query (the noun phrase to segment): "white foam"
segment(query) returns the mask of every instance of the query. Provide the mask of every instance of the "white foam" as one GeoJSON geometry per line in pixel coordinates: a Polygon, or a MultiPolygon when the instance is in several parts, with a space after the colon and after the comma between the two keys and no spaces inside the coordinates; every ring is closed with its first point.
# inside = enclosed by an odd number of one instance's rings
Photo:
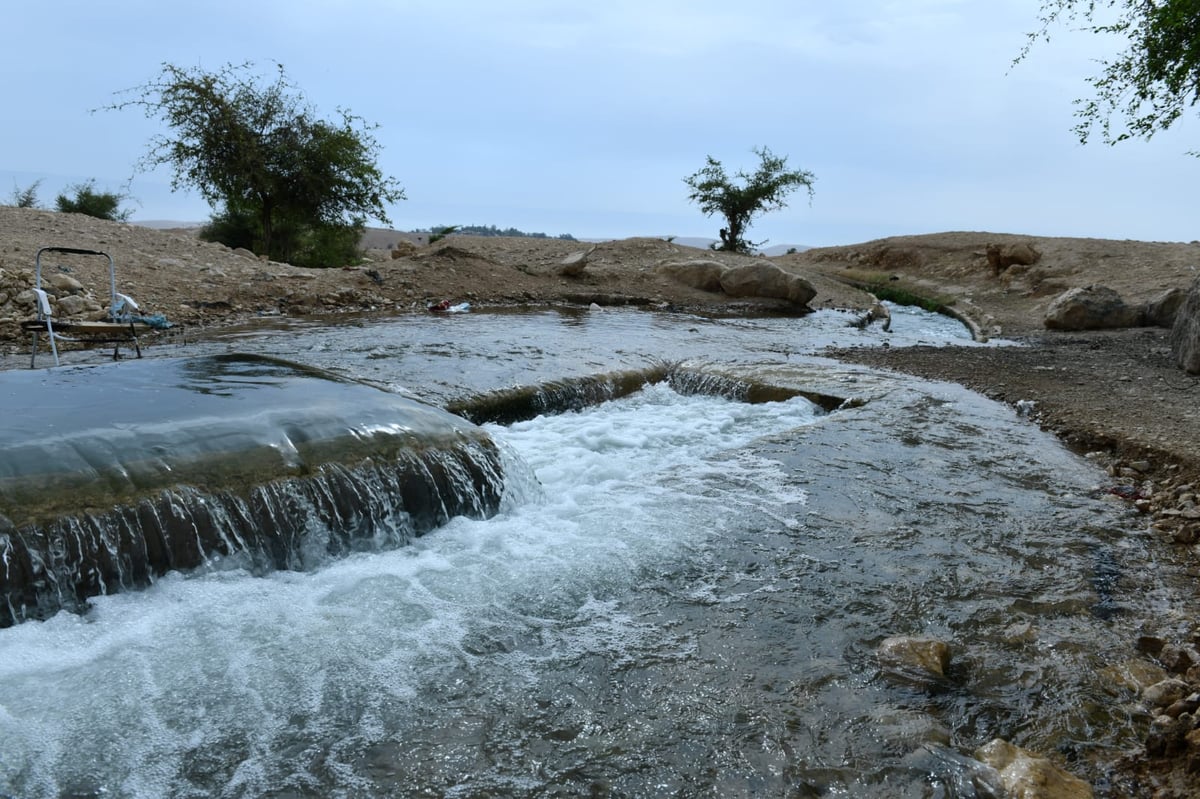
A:
{"type": "Polygon", "coordinates": [[[536,419],[491,432],[526,461],[541,484],[537,492],[526,475],[498,517],[488,521],[456,520],[400,551],[352,556],[313,573],[277,573],[258,579],[236,570],[163,578],[148,591],[98,598],[86,618],[66,614],[0,631],[0,737],[6,745],[0,764],[0,789],[30,799],[82,786],[133,796],[159,796],[178,791],[195,752],[211,751],[239,766],[228,776],[253,794],[297,766],[292,748],[314,739],[372,739],[443,665],[473,660],[481,630],[544,615],[596,625],[592,633],[574,632],[576,640],[616,640],[639,631],[604,603],[636,582],[640,573],[683,558],[754,513],[781,514],[781,507],[805,499],[777,464],[738,450],[757,438],[814,421],[814,407],[803,400],[752,405],[705,397],[683,397],[657,385],[633,397],[578,413],[536,419]]]}

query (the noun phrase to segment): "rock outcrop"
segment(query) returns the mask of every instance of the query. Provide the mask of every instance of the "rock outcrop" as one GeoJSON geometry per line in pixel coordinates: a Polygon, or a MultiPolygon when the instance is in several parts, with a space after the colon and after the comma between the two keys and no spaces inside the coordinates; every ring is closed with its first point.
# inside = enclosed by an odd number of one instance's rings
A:
{"type": "Polygon", "coordinates": [[[1127,305],[1117,292],[1107,287],[1095,284],[1070,289],[1057,297],[1047,310],[1044,321],[1045,328],[1070,331],[1134,327],[1143,323],[1143,309],[1127,305]]]}
{"type": "Polygon", "coordinates": [[[993,244],[988,245],[986,249],[986,256],[989,267],[993,275],[998,275],[1012,265],[1030,266],[1036,264],[1041,258],[1041,253],[1029,243],[1022,243],[1007,245],[993,244]]]}
{"type": "Polygon", "coordinates": [[[1192,283],[1181,306],[1176,314],[1170,337],[1172,356],[1181,369],[1191,374],[1200,374],[1200,276],[1192,283]]]}
{"type": "Polygon", "coordinates": [[[804,306],[816,296],[816,291],[808,280],[771,263],[756,263],[728,266],[719,261],[706,259],[697,259],[688,261],[660,263],[656,271],[682,284],[705,291],[724,294],[732,298],[759,298],[783,300],[798,306],[804,306]]]}
{"type": "Polygon", "coordinates": [[[1144,308],[1144,325],[1172,329],[1177,317],[1179,309],[1183,306],[1187,293],[1184,289],[1176,287],[1167,290],[1153,299],[1147,302],[1144,308]]]}
{"type": "Polygon", "coordinates": [[[740,265],[729,268],[721,276],[721,287],[729,297],[758,297],[785,300],[795,305],[805,305],[815,297],[816,291],[808,281],[798,275],[786,271],[770,263],[740,265]]]}
{"type": "Polygon", "coordinates": [[[723,291],[721,284],[721,277],[728,267],[719,261],[703,259],[665,262],[659,265],[656,270],[681,284],[705,291],[718,293],[723,291]]]}

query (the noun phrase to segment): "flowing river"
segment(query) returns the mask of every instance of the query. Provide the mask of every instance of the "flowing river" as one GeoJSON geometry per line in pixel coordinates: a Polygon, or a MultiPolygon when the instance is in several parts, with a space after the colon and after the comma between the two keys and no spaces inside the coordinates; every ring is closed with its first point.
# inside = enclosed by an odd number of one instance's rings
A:
{"type": "Polygon", "coordinates": [[[954,321],[898,307],[891,334],[850,328],[844,315],[824,311],[802,319],[719,319],[629,311],[483,313],[234,330],[183,347],[186,354],[246,351],[288,358],[446,405],[516,386],[542,386],[543,414],[487,429],[502,449],[507,481],[499,515],[485,521],[458,518],[404,546],[328,559],[309,570],[252,575],[227,562],[159,579],[147,590],[94,598],[90,610],[0,629],[0,794],[20,799],[71,797],[692,797],[996,797],[995,777],[969,755],[997,736],[1054,757],[1104,792],[1107,764],[1139,742],[1147,721],[1122,681],[1139,628],[1167,629],[1197,609],[1192,585],[1124,505],[1097,494],[1106,476],[1009,409],[963,389],[839,364],[818,356],[826,345],[970,342],[954,321]],[[894,635],[929,636],[948,642],[954,654],[945,679],[925,680],[880,666],[876,646],[894,635]],[[662,364],[685,365],[691,377],[606,401],[583,390],[591,378],[662,364]],[[795,393],[802,390],[855,400],[829,413],[795,393]],[[745,402],[747,385],[795,389],[767,402],[745,402]]]}

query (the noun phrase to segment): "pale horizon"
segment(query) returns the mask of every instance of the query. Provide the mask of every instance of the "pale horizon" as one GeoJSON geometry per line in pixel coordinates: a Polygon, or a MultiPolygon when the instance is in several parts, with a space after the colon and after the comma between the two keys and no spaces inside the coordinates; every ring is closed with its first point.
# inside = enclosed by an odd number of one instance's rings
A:
{"type": "Polygon", "coordinates": [[[9,8],[10,41],[0,58],[11,79],[0,138],[0,199],[41,179],[39,199],[46,208],[69,186],[94,178],[97,188],[131,194],[132,220],[206,220],[210,210],[196,192],[171,193],[169,172],[134,173],[151,137],[169,131],[134,111],[94,111],[156,77],[162,62],[214,70],[251,59],[265,75],[279,62],[321,118],[344,107],[373,125],[382,149],[378,166],[401,183],[409,199],[387,208],[394,229],[407,230],[450,224],[480,224],[582,238],[714,237],[722,224],[689,204],[684,180],[713,155],[731,172],[755,167],[753,147],[765,146],[816,176],[814,199],[795,193],[786,209],[755,219],[748,238],[774,245],[826,246],[953,230],[1153,241],[1195,241],[1194,188],[1200,181],[1193,114],[1151,141],[1080,145],[1074,135],[1073,100],[1090,96],[1085,78],[1098,70],[1094,59],[1117,54],[1121,41],[1063,28],[1013,66],[1037,20],[1037,0],[881,2],[816,7],[777,0],[753,0],[732,10],[726,2],[667,0],[580,6],[523,0],[499,6],[474,0],[398,4],[352,0],[337,5],[184,0],[164,6],[131,1],[110,8],[63,0],[9,8]],[[45,58],[46,43],[71,58],[45,58]]]}

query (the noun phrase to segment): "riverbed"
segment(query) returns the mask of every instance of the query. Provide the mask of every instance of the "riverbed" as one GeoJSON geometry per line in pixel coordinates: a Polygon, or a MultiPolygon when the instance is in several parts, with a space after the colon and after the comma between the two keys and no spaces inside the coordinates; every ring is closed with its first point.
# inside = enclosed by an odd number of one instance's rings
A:
{"type": "Polygon", "coordinates": [[[1139,660],[1132,641],[1145,624],[1160,630],[1197,611],[1191,586],[1127,506],[1103,492],[1106,475],[1008,408],[959,387],[838,364],[819,355],[823,347],[969,343],[965,329],[945,317],[894,308],[893,333],[850,327],[848,315],[825,311],[802,318],[720,318],[609,310],[348,319],[341,326],[280,319],[183,345],[188,355],[243,351],[280,357],[366,381],[443,406],[519,386],[553,385],[663,364],[694,379],[655,383],[626,396],[580,402],[561,394],[531,419],[484,426],[503,450],[507,474],[502,512],[487,521],[459,518],[405,546],[330,559],[309,570],[254,576],[228,563],[161,578],[148,590],[95,598],[89,611],[0,629],[0,792],[16,797],[105,796],[856,796],[969,797],[994,795],[994,775],[970,757],[975,748],[997,737],[1046,754],[1104,791],[1108,763],[1139,743],[1148,721],[1124,679],[1139,660]],[[930,636],[951,644],[951,667],[943,679],[890,671],[875,655],[879,642],[892,635],[930,636]],[[748,402],[741,391],[750,384],[787,388],[775,402],[748,402]],[[805,398],[817,394],[847,400],[832,412],[805,398]]]}

